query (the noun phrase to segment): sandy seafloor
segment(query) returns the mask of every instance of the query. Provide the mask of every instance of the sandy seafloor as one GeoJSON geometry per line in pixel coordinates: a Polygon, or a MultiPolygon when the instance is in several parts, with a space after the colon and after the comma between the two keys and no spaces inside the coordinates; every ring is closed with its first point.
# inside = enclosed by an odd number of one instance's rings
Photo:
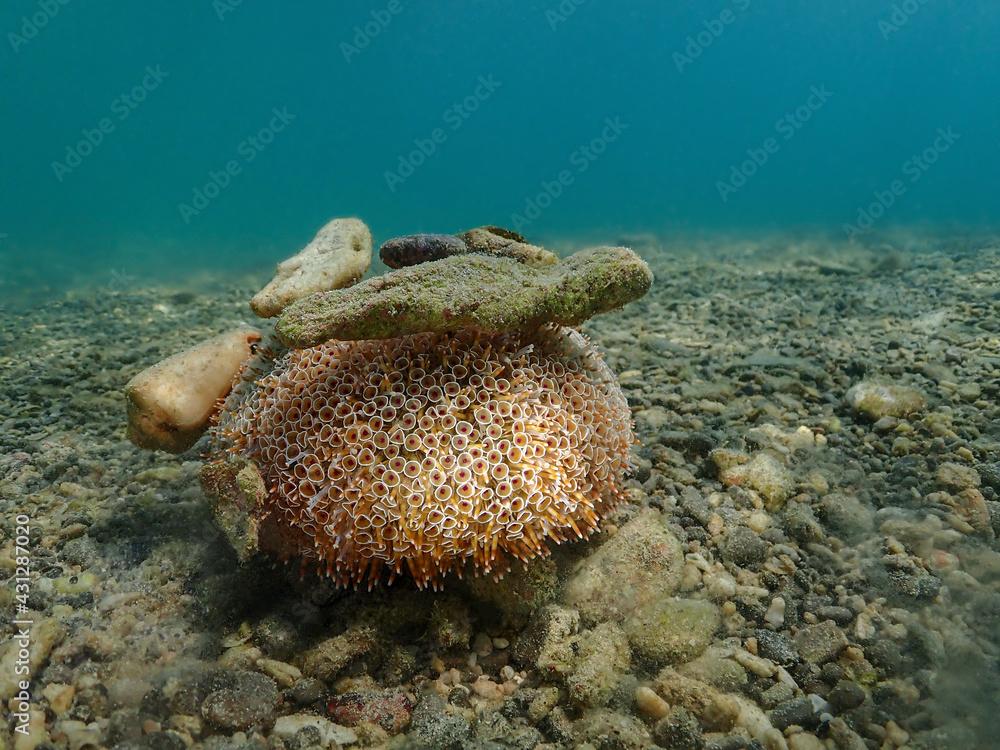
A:
{"type": "Polygon", "coordinates": [[[0,698],[16,693],[15,619],[31,620],[31,730],[0,747],[236,748],[391,747],[456,748],[841,748],[993,748],[1000,738],[1000,406],[1000,242],[937,238],[908,249],[850,247],[818,239],[775,237],[638,248],[657,276],[645,299],[584,326],[617,372],[634,411],[638,443],[626,503],[590,542],[566,546],[506,584],[450,582],[443,593],[416,592],[404,584],[376,592],[342,592],[261,559],[241,568],[213,522],[198,482],[199,450],[180,457],[142,452],[125,440],[122,387],[135,372],[200,339],[252,318],[246,304],[253,288],[220,278],[186,289],[111,285],[4,311],[0,332],[0,571],[7,582],[0,595],[0,698]],[[918,390],[916,411],[903,418],[862,416],[844,400],[849,388],[865,380],[918,390]],[[14,595],[14,533],[17,514],[30,517],[30,596],[19,616],[14,595]],[[569,585],[597,587],[607,611],[566,606],[569,585]],[[681,543],[686,561],[675,571],[655,540],[672,535],[681,543]]]}

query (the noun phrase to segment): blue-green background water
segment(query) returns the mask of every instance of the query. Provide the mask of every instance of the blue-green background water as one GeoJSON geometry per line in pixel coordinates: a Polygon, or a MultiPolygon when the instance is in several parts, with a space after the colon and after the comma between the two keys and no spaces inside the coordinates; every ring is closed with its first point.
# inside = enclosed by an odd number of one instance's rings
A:
{"type": "Polygon", "coordinates": [[[0,13],[2,78],[0,244],[6,269],[44,264],[49,279],[110,270],[136,275],[267,266],[301,246],[330,216],[359,215],[371,225],[377,241],[412,231],[451,231],[483,223],[514,224],[538,239],[723,229],[862,228],[866,211],[873,232],[898,224],[981,227],[994,223],[1000,159],[1000,56],[1000,8],[986,0],[904,2],[743,0],[686,2],[585,0],[280,2],[245,0],[122,3],[8,2],[0,13]],[[428,155],[412,155],[421,140],[428,155]],[[928,161],[910,161],[929,148],[928,161]]]}

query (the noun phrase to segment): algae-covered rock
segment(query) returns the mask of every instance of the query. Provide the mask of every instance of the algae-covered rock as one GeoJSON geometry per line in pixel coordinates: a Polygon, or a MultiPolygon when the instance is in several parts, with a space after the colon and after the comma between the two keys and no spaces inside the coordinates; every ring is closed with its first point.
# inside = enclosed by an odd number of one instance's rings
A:
{"type": "Polygon", "coordinates": [[[500,614],[505,623],[515,628],[522,628],[533,614],[554,600],[558,591],[558,573],[556,564],[550,557],[523,563],[515,563],[511,570],[499,581],[487,576],[474,577],[467,581],[467,590],[481,605],[500,614]]]}
{"type": "Polygon", "coordinates": [[[733,486],[745,486],[758,492],[764,499],[768,510],[776,510],[781,508],[794,491],[795,483],[790,473],[781,460],[771,453],[764,451],[750,455],[726,449],[716,449],[710,453],[710,458],[717,468],[720,480],[723,484],[733,486]]]}
{"type": "Polygon", "coordinates": [[[212,338],[149,367],[132,378],[125,387],[128,417],[128,438],[141,448],[179,453],[191,447],[205,431],[222,398],[228,394],[237,375],[251,356],[261,339],[260,332],[249,328],[240,328],[212,338]]]}
{"type": "Polygon", "coordinates": [[[845,399],[853,410],[874,421],[887,417],[903,418],[921,411],[926,407],[926,400],[923,393],[914,388],[892,384],[882,384],[869,381],[865,381],[855,385],[847,392],[845,399]]]}
{"type": "Polygon", "coordinates": [[[680,543],[667,529],[659,513],[654,510],[647,510],[622,527],[617,533],[580,564],[567,584],[565,598],[568,604],[577,608],[585,622],[592,623],[610,620],[621,622],[635,609],[644,607],[672,594],[678,587],[683,560],[680,543]]]}
{"type": "Polygon", "coordinates": [[[206,464],[201,468],[200,477],[203,489],[211,502],[212,512],[217,524],[236,553],[240,562],[245,562],[259,549],[258,528],[254,510],[266,497],[267,491],[259,471],[253,463],[241,459],[220,461],[206,464]]]}
{"type": "Polygon", "coordinates": [[[428,627],[428,634],[431,645],[435,648],[444,651],[456,649],[467,649],[472,637],[470,617],[468,609],[462,601],[456,597],[447,597],[435,601],[431,608],[430,621],[428,627]]]}
{"type": "Polygon", "coordinates": [[[578,253],[557,264],[537,269],[511,259],[477,255],[460,255],[405,268],[368,280],[350,288],[315,294],[291,305],[279,319],[276,330],[280,338],[290,346],[299,348],[317,345],[331,339],[352,340],[393,338],[423,332],[444,332],[467,327],[490,333],[535,329],[544,324],[578,325],[595,314],[611,311],[645,294],[652,282],[652,274],[645,262],[629,249],[604,247],[578,253]]]}
{"type": "Polygon", "coordinates": [[[647,603],[634,611],[625,622],[626,633],[636,657],[654,668],[670,663],[684,662],[700,655],[712,641],[715,630],[719,627],[720,619],[718,608],[706,600],[664,598],[647,603]]]}
{"type": "Polygon", "coordinates": [[[580,621],[579,613],[575,610],[550,604],[536,614],[514,644],[513,655],[516,661],[524,666],[537,668],[544,677],[564,676],[572,673],[575,664],[576,644],[580,621]]]}
{"type": "Polygon", "coordinates": [[[520,234],[495,226],[485,226],[469,230],[457,236],[465,242],[469,252],[512,258],[527,265],[539,267],[551,265],[557,262],[558,258],[554,253],[529,243],[520,234]]]}
{"type": "Polygon", "coordinates": [[[354,660],[368,654],[379,646],[378,633],[374,627],[362,624],[354,624],[343,633],[320,642],[304,653],[302,671],[305,675],[329,682],[354,660]]]}
{"type": "Polygon", "coordinates": [[[653,741],[649,731],[645,724],[637,718],[605,708],[588,710],[573,725],[573,733],[577,744],[572,746],[580,748],[612,748],[616,750],[642,750],[653,747],[653,741]]]}
{"type": "Polygon", "coordinates": [[[576,654],[573,673],[565,679],[571,700],[581,706],[594,707],[606,705],[624,673],[630,668],[630,653],[628,641],[620,625],[616,623],[603,623],[581,635],[575,648],[576,654]]]}
{"type": "Polygon", "coordinates": [[[388,267],[397,269],[464,254],[479,254],[509,258],[531,266],[547,266],[557,262],[559,258],[555,254],[529,243],[520,235],[504,228],[493,226],[483,226],[457,235],[439,234],[415,234],[394,238],[384,243],[380,249],[380,258],[388,267]]]}
{"type": "Polygon", "coordinates": [[[243,670],[225,674],[226,686],[207,694],[201,707],[201,714],[210,726],[226,731],[243,730],[253,727],[270,726],[273,722],[274,709],[279,700],[279,693],[273,680],[260,674],[243,670]]]}
{"type": "Polygon", "coordinates": [[[322,227],[310,243],[298,253],[278,264],[274,278],[251,299],[250,306],[258,316],[267,318],[276,316],[291,303],[312,293],[345,287],[358,281],[370,267],[373,241],[369,229],[361,220],[354,218],[333,219],[322,227]]]}

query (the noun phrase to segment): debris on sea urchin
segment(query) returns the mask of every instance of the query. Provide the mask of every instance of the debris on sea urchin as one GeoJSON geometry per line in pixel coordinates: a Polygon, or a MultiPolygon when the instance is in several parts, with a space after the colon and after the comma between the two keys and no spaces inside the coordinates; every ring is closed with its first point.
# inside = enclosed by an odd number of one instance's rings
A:
{"type": "Polygon", "coordinates": [[[138,447],[180,453],[191,447],[207,428],[220,400],[227,396],[235,378],[255,352],[262,338],[261,332],[244,327],[214,337],[170,357],[135,375],[126,385],[125,392],[128,417],[128,436],[138,447]]]}
{"type": "Polygon", "coordinates": [[[576,326],[595,315],[614,310],[645,295],[654,280],[648,265],[630,249],[618,247],[598,247],[576,253],[555,264],[536,268],[509,258],[477,254],[457,255],[423,263],[369,279],[351,287],[310,295],[285,308],[275,328],[279,338],[288,346],[298,348],[313,346],[332,339],[347,340],[392,338],[422,332],[444,332],[467,328],[493,333],[532,330],[544,324],[576,326]]]}
{"type": "Polygon", "coordinates": [[[242,382],[229,398],[213,434],[230,455],[253,462],[259,468],[268,493],[252,512],[286,539],[272,542],[273,552],[285,558],[297,554],[342,585],[372,584],[386,576],[390,582],[407,571],[419,587],[436,586],[449,571],[461,575],[468,563],[476,574],[503,574],[513,560],[549,554],[548,544],[588,536],[620,499],[620,484],[633,438],[628,406],[611,371],[584,337],[569,328],[545,326],[531,333],[489,334],[465,330],[453,334],[423,333],[393,339],[328,342],[312,348],[288,351],[261,380],[242,382]]]}

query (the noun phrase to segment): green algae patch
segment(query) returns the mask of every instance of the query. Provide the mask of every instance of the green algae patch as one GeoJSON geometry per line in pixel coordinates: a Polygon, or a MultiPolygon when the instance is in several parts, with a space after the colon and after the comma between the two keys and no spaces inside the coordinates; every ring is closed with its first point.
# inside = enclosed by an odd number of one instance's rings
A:
{"type": "Polygon", "coordinates": [[[314,294],[290,306],[277,322],[277,334],[286,345],[296,348],[310,347],[331,340],[359,340],[392,338],[424,332],[443,332],[470,327],[487,333],[533,330],[547,323],[575,326],[595,315],[614,310],[646,294],[654,278],[646,263],[628,248],[601,247],[577,253],[561,262],[538,269],[511,259],[474,254],[456,256],[404,268],[349,288],[314,294]]]}
{"type": "Polygon", "coordinates": [[[211,499],[212,512],[218,526],[236,553],[240,563],[245,562],[258,551],[258,527],[252,511],[268,494],[259,470],[249,461],[231,459],[207,464],[202,467],[200,477],[203,490],[211,499]]]}

